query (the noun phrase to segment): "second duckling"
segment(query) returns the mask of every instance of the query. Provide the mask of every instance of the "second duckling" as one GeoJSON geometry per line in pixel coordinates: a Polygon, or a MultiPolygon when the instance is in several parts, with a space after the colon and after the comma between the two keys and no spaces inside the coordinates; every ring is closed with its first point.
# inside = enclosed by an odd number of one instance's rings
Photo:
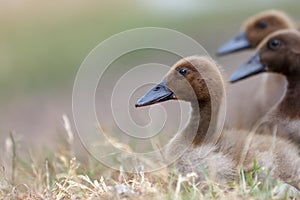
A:
{"type": "Polygon", "coordinates": [[[231,76],[230,81],[235,82],[263,72],[271,72],[280,74],[285,76],[288,83],[287,90],[284,96],[279,103],[272,108],[260,123],[259,129],[264,133],[268,130],[272,133],[274,129],[278,135],[288,138],[300,147],[300,69],[300,62],[299,58],[300,54],[300,32],[293,30],[284,30],[273,33],[264,40],[255,54],[231,76]]]}

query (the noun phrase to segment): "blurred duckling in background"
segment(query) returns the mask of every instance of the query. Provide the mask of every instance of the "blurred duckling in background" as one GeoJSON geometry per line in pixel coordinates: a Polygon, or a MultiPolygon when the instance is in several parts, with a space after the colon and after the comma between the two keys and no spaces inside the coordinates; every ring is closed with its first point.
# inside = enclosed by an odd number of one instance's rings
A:
{"type": "Polygon", "coordinates": [[[300,33],[295,30],[281,30],[269,35],[262,43],[255,54],[243,65],[232,74],[230,78],[230,82],[235,82],[263,72],[269,72],[281,74],[285,77],[288,83],[286,91],[283,97],[266,115],[259,124],[260,132],[264,133],[268,132],[273,133],[274,130],[279,135],[289,139],[300,147],[300,33]]]}
{"type": "Polygon", "coordinates": [[[217,55],[221,56],[235,52],[241,51],[247,49],[253,49],[257,47],[260,43],[264,39],[270,34],[278,30],[287,29],[293,29],[294,26],[290,18],[284,13],[280,11],[274,10],[269,10],[257,14],[249,18],[244,24],[241,33],[226,43],[217,51],[217,55]]]}
{"type": "Polygon", "coordinates": [[[274,139],[271,135],[259,135],[251,134],[247,131],[228,130],[219,132],[219,113],[222,99],[225,94],[223,77],[217,64],[208,57],[198,56],[193,56],[182,59],[174,65],[159,84],[154,87],[136,102],[136,107],[146,106],[170,100],[180,100],[189,102],[192,108],[190,120],[184,130],[175,134],[163,151],[164,157],[169,161],[175,160],[174,165],[178,173],[185,175],[194,171],[198,176],[197,182],[206,181],[204,172],[210,178],[208,179],[221,183],[227,183],[238,179],[238,170],[242,165],[245,172],[253,170],[253,161],[256,160],[258,166],[267,169],[271,169],[270,173],[271,179],[279,179],[293,186],[293,191],[298,193],[297,189],[300,179],[300,159],[298,155],[298,148],[283,138],[278,138],[274,139]]]}
{"type": "MultiPolygon", "coordinates": [[[[248,49],[254,49],[258,46],[260,42],[270,34],[278,30],[289,29],[294,29],[295,27],[290,18],[284,13],[280,11],[274,10],[269,10],[257,14],[249,18],[244,24],[241,33],[226,43],[218,50],[217,55],[221,56],[224,55],[248,49]]],[[[263,116],[268,112],[270,108],[278,102],[282,96],[286,87],[286,81],[284,77],[278,74],[264,74],[259,84],[255,94],[252,99],[251,105],[251,109],[245,108],[244,101],[240,101],[243,106],[235,105],[234,106],[239,109],[230,112],[241,112],[241,109],[244,109],[246,113],[240,114],[237,113],[238,119],[236,119],[238,124],[234,124],[232,119],[233,127],[239,126],[244,128],[252,127],[255,123],[259,119],[263,116]]]]}

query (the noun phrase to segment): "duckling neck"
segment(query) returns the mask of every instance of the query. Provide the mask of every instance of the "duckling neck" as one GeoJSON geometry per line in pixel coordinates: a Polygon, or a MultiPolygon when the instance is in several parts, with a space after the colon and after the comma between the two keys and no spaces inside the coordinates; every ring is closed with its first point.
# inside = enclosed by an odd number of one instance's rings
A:
{"type": "Polygon", "coordinates": [[[279,104],[279,108],[281,113],[283,113],[288,116],[286,117],[293,118],[300,118],[300,82],[298,74],[297,76],[295,75],[296,76],[289,77],[287,78],[288,82],[287,89],[285,95],[282,100],[279,104]]]}
{"type": "Polygon", "coordinates": [[[211,142],[211,139],[215,132],[216,131],[218,115],[219,108],[216,106],[212,106],[211,100],[207,100],[205,101],[200,101],[192,103],[191,102],[192,111],[190,121],[185,131],[183,132],[188,132],[189,137],[191,137],[190,140],[194,146],[198,146],[202,144],[206,141],[211,142]]]}
{"type": "MultiPolygon", "coordinates": [[[[177,156],[181,156],[183,151],[185,151],[187,147],[199,147],[207,142],[210,143],[215,141],[210,139],[215,139],[215,137],[212,137],[215,130],[217,126],[216,125],[217,120],[211,121],[219,117],[213,115],[214,111],[214,107],[210,105],[212,105],[210,101],[200,101],[191,103],[192,110],[188,124],[183,131],[176,134],[171,140],[166,147],[165,152],[166,159],[171,159],[177,156]]],[[[218,106],[217,109],[218,111],[218,106]]]]}

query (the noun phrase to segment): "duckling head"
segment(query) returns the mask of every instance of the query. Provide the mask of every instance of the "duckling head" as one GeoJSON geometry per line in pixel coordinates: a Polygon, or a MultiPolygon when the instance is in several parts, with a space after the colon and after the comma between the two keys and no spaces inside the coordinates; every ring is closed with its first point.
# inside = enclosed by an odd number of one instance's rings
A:
{"type": "Polygon", "coordinates": [[[203,104],[207,102],[211,102],[212,98],[215,100],[222,98],[224,92],[223,89],[223,81],[222,76],[218,67],[216,63],[209,58],[204,56],[190,56],[182,59],[172,66],[161,82],[155,86],[147,93],[141,98],[136,102],[136,107],[140,107],[149,105],[169,100],[180,100],[187,101],[193,103],[199,104],[203,104]]]}
{"type": "Polygon", "coordinates": [[[278,30],[289,29],[294,27],[291,21],[288,16],[284,13],[280,11],[274,10],[269,10],[257,14],[257,15],[250,17],[244,24],[241,33],[226,43],[217,51],[217,55],[221,56],[227,54],[234,52],[240,51],[245,49],[256,48],[263,39],[270,34],[278,30]]]}
{"type": "Polygon", "coordinates": [[[275,32],[270,35],[259,45],[258,50],[250,59],[233,73],[229,79],[230,82],[235,82],[241,80],[259,73],[266,72],[273,72],[282,74],[288,77],[296,77],[298,80],[300,76],[300,34],[298,31],[289,29],[291,30],[282,30],[275,32]]]}

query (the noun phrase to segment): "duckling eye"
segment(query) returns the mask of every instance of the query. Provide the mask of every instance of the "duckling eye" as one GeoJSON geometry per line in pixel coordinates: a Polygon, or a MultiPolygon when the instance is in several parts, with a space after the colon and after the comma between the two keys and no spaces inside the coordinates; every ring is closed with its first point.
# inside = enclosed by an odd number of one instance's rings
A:
{"type": "Polygon", "coordinates": [[[259,21],[256,25],[257,28],[261,29],[265,29],[267,27],[267,23],[263,21],[259,21]]]}
{"type": "Polygon", "coordinates": [[[274,39],[273,39],[268,42],[268,46],[269,48],[274,50],[278,48],[279,47],[281,43],[280,40],[274,39]]]}
{"type": "Polygon", "coordinates": [[[187,69],[183,68],[179,69],[178,71],[181,75],[185,75],[187,73],[187,69]]]}

